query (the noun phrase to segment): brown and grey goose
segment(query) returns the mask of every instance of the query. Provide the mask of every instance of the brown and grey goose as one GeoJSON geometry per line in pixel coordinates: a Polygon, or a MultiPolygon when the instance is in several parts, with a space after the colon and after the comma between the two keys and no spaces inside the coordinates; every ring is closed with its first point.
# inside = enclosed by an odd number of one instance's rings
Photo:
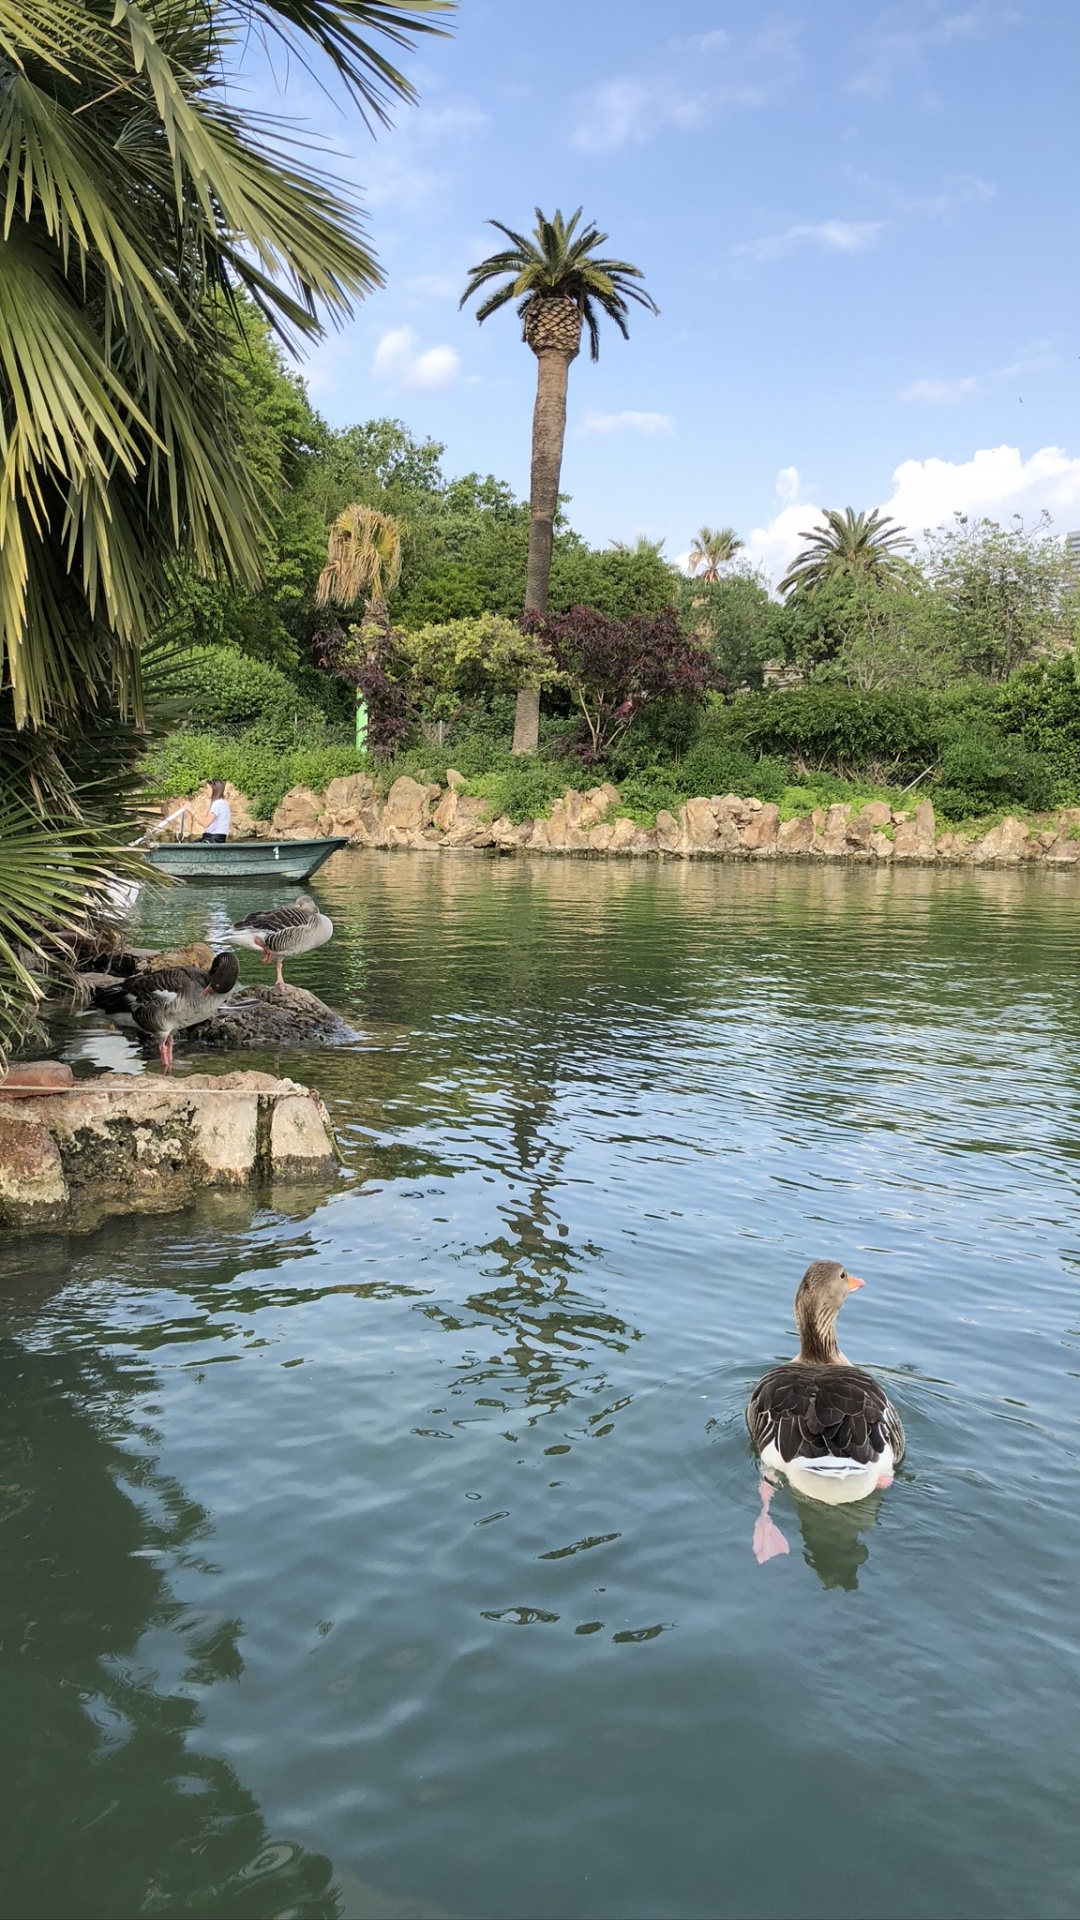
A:
{"type": "Polygon", "coordinates": [[[836,1261],[816,1261],[806,1270],[795,1298],[795,1318],[801,1347],[795,1359],[771,1369],[755,1388],[747,1409],[747,1426],[764,1474],[759,1488],[763,1506],[754,1532],[754,1551],[759,1563],[789,1549],[767,1510],[777,1482],[770,1476],[782,1475],[797,1493],[832,1505],[863,1500],[876,1488],[888,1486],[904,1454],[905,1438],[900,1418],[881,1386],[871,1375],[850,1364],[836,1343],[836,1318],[849,1293],[865,1285],[836,1261]]]}
{"type": "Polygon", "coordinates": [[[136,974],[112,985],[99,985],[93,991],[90,1006],[107,1014],[117,1024],[131,1026],[143,1038],[156,1044],[164,1073],[172,1072],[174,1034],[179,1030],[201,1024],[214,1016],[234,989],[238,978],[238,961],[234,953],[218,953],[208,970],[185,966],[165,967],[136,974]]]}
{"type": "Polygon", "coordinates": [[[294,904],[254,912],[228,929],[222,937],[231,944],[248,948],[260,953],[264,964],[276,963],[275,983],[279,988],[283,983],[282,963],[284,958],[310,952],[329,941],[334,931],[333,924],[310,897],[301,895],[294,904]]]}

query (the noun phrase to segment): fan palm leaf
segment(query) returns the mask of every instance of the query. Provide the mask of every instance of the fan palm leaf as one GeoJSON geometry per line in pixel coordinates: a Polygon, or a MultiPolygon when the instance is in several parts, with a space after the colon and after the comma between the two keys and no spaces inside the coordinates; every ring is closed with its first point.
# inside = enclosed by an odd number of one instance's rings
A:
{"type": "Polygon", "coordinates": [[[404,529],[400,519],[356,502],[343,510],[333,521],[328,538],[327,561],[316,585],[315,604],[349,609],[363,596],[381,607],[400,580],[404,529]]]}

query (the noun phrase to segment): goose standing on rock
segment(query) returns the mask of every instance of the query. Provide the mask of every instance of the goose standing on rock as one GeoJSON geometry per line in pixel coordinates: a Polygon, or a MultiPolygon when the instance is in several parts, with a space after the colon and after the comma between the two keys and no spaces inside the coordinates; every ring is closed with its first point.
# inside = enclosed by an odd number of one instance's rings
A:
{"type": "Polygon", "coordinates": [[[310,952],[329,941],[334,931],[333,924],[310,897],[301,895],[294,904],[254,912],[227,930],[222,937],[233,944],[248,948],[260,953],[264,964],[276,963],[275,986],[283,986],[282,958],[310,952]]]}
{"type": "Polygon", "coordinates": [[[117,1024],[132,1026],[142,1038],[156,1043],[164,1074],[172,1073],[174,1033],[213,1018],[237,984],[239,969],[235,953],[218,953],[209,970],[192,967],[166,967],[130,976],[115,985],[95,987],[90,1006],[109,1015],[117,1024]]]}
{"type": "Polygon", "coordinates": [[[863,1499],[877,1488],[889,1486],[906,1447],[901,1419],[879,1383],[850,1363],[836,1345],[836,1318],[849,1293],[865,1285],[836,1261],[815,1261],[805,1272],[796,1295],[794,1313],[801,1346],[795,1359],[771,1369],[755,1388],[747,1409],[747,1426],[764,1474],[759,1489],[763,1506],[754,1531],[754,1553],[760,1563],[790,1550],[767,1510],[777,1483],[769,1475],[781,1474],[798,1494],[829,1504],[845,1504],[863,1499]]]}

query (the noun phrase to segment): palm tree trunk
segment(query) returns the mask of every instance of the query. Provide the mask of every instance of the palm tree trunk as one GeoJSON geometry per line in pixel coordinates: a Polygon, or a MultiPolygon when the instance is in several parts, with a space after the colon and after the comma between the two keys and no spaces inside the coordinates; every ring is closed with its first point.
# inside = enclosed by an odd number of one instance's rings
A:
{"type": "MultiPolygon", "coordinates": [[[[558,490],[565,433],[568,372],[573,354],[548,348],[537,353],[538,375],[533,420],[530,498],[530,519],[525,607],[546,614],[553,542],[553,525],[558,505],[558,490]]],[[[536,752],[541,697],[537,689],[521,688],[517,695],[513,747],[514,754],[536,752]]]]}

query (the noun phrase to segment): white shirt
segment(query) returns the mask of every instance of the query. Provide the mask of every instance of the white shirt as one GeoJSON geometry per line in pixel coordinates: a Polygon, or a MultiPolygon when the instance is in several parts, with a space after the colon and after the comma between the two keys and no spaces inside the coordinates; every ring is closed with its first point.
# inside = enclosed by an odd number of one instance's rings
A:
{"type": "Polygon", "coordinates": [[[205,831],[216,834],[228,835],[231,824],[231,812],[229,804],[224,798],[218,798],[211,803],[209,821],[205,831]]]}

